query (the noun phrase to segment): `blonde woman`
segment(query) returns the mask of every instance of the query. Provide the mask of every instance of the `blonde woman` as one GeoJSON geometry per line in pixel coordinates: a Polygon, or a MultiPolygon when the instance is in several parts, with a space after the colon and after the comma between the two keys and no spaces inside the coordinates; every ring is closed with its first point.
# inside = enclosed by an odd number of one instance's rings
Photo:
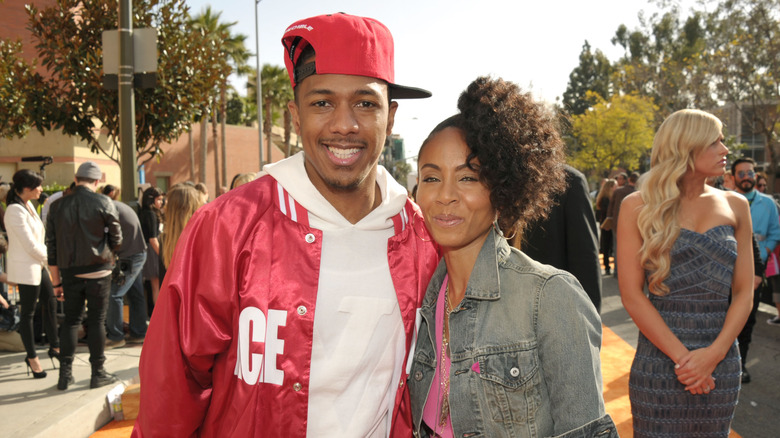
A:
{"type": "Polygon", "coordinates": [[[181,234],[189,220],[197,209],[203,205],[203,198],[200,192],[193,187],[185,184],[181,184],[173,187],[167,194],[166,215],[165,231],[162,237],[162,252],[163,262],[166,268],[170,265],[175,247],[181,234]]]}
{"type": "Polygon", "coordinates": [[[639,190],[623,200],[618,228],[619,285],[624,306],[640,330],[637,352],[632,365],[629,386],[635,437],[728,437],[740,386],[740,357],[735,340],[751,310],[753,285],[753,259],[750,212],[746,199],[736,193],[718,190],[705,184],[708,177],[722,175],[726,169],[728,149],[723,145],[722,124],[715,116],[699,110],[681,110],[667,117],[654,138],[650,170],[641,181],[639,190]],[[647,282],[649,297],[642,291],[647,282]]]}
{"type": "Polygon", "coordinates": [[[242,185],[255,180],[257,177],[257,173],[240,173],[235,175],[231,183],[230,190],[232,190],[242,185]]]}

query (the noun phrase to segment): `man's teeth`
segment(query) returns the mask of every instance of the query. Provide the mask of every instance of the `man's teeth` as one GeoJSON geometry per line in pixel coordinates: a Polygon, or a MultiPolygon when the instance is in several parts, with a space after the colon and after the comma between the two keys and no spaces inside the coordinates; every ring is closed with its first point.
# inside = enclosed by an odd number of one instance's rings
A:
{"type": "Polygon", "coordinates": [[[342,159],[346,159],[357,153],[359,150],[359,148],[343,149],[333,148],[329,148],[329,149],[337,158],[342,159]]]}

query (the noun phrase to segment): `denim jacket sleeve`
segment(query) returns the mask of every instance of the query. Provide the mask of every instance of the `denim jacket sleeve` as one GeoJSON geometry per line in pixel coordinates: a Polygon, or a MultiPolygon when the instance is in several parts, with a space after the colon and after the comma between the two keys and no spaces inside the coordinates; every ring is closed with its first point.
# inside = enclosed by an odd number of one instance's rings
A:
{"type": "Polygon", "coordinates": [[[554,435],[560,435],[578,429],[596,419],[602,418],[606,413],[602,395],[602,377],[600,363],[601,333],[601,321],[594,306],[575,278],[570,274],[561,272],[550,277],[539,291],[537,298],[538,308],[536,320],[540,362],[544,380],[550,394],[551,414],[554,421],[554,435]]]}
{"type": "Polygon", "coordinates": [[[618,438],[619,436],[615,424],[609,415],[607,414],[598,419],[584,425],[578,428],[556,436],[552,438],[618,438]]]}

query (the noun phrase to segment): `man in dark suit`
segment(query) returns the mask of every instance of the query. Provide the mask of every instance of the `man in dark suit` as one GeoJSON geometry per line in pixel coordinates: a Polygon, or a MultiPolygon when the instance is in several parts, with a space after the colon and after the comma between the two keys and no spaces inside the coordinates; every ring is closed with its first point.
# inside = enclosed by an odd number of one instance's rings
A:
{"type": "Polygon", "coordinates": [[[587,180],[581,172],[567,165],[565,169],[567,188],[564,192],[558,195],[547,219],[530,225],[524,233],[520,246],[523,252],[535,260],[569,272],[577,278],[598,311],[600,311],[602,290],[597,228],[593,207],[590,200],[587,180]]]}

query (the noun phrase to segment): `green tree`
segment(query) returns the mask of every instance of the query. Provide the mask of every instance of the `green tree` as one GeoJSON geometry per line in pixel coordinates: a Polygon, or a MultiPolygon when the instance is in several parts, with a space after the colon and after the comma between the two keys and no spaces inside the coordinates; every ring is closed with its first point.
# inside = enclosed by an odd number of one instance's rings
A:
{"type": "Polygon", "coordinates": [[[707,62],[718,97],[725,102],[733,104],[753,131],[762,135],[768,156],[770,187],[774,187],[774,181],[778,168],[780,140],[780,3],[776,0],[727,0],[719,4],[709,17],[708,24],[710,32],[707,62]]]}
{"type": "Polygon", "coordinates": [[[681,18],[679,6],[673,5],[665,11],[653,14],[647,19],[640,13],[640,28],[631,31],[624,25],[619,26],[612,40],[613,44],[621,46],[625,51],[625,55],[617,62],[613,80],[614,91],[624,94],[637,94],[650,97],[659,109],[658,122],[676,110],[690,107],[707,108],[714,104],[707,77],[707,66],[704,60],[706,41],[705,16],[701,13],[695,12],[685,19],[681,18]]]}
{"type": "Polygon", "coordinates": [[[29,131],[30,119],[26,107],[27,98],[24,87],[19,84],[30,84],[32,77],[32,68],[18,55],[21,51],[21,41],[14,42],[0,39],[0,136],[5,138],[22,137],[29,131]]]}
{"type": "MultiPolygon", "coordinates": [[[[278,123],[281,116],[284,123],[285,154],[289,154],[290,146],[290,134],[292,130],[291,116],[286,104],[294,98],[292,89],[287,72],[285,68],[269,64],[264,64],[261,73],[261,97],[263,104],[263,129],[270,152],[272,143],[272,126],[278,123]]],[[[256,74],[249,78],[247,86],[249,102],[256,102],[256,74]]],[[[270,155],[266,158],[270,160],[270,155]]]]}
{"type": "Polygon", "coordinates": [[[233,90],[232,89],[227,98],[225,118],[227,124],[236,125],[244,125],[246,122],[246,104],[245,99],[233,90]]]}
{"type": "MultiPolygon", "coordinates": [[[[55,4],[42,10],[28,4],[29,26],[41,65],[49,72],[47,77],[34,73],[30,84],[21,83],[27,96],[26,110],[30,116],[32,125],[42,133],[47,130],[59,130],[68,135],[78,136],[89,145],[94,152],[101,152],[118,163],[121,146],[118,141],[119,117],[117,90],[106,90],[102,84],[102,30],[117,28],[117,0],[58,0],[55,4]],[[106,147],[100,140],[101,136],[109,138],[106,147]]],[[[135,0],[134,5],[133,28],[156,27],[158,31],[158,59],[157,86],[151,89],[136,89],[135,94],[136,146],[139,160],[146,161],[162,153],[161,144],[175,141],[188,127],[190,120],[202,114],[204,97],[214,86],[214,72],[213,53],[200,35],[189,31],[187,8],[184,0],[135,0]]]]}
{"type": "Polygon", "coordinates": [[[403,160],[398,160],[392,165],[390,170],[393,177],[405,187],[408,177],[409,173],[411,173],[412,169],[411,165],[407,161],[403,160]]]}
{"type": "Polygon", "coordinates": [[[192,27],[201,33],[215,53],[214,64],[218,71],[215,87],[212,94],[205,100],[209,104],[212,127],[212,138],[214,146],[215,184],[215,193],[219,192],[220,183],[219,148],[218,144],[217,125],[218,120],[222,120],[222,150],[221,186],[227,186],[225,128],[226,94],[228,86],[228,77],[234,72],[243,73],[249,54],[244,45],[245,35],[233,35],[230,30],[237,22],[226,23],[220,22],[221,12],[214,12],[208,5],[201,14],[194,16],[191,20],[192,27]]]}
{"type": "Polygon", "coordinates": [[[579,149],[573,153],[571,165],[585,172],[591,171],[600,177],[610,170],[618,168],[635,169],[639,167],[641,159],[651,150],[654,133],[654,116],[657,109],[647,97],[632,95],[615,95],[607,102],[594,93],[590,93],[585,97],[594,99],[597,103],[583,114],[571,117],[573,134],[579,145],[579,149]]]}
{"type": "Polygon", "coordinates": [[[600,50],[592,51],[589,42],[585,41],[579,58],[580,64],[569,74],[569,82],[563,96],[563,106],[568,113],[574,115],[583,114],[594,103],[586,99],[587,92],[594,92],[604,99],[609,99],[611,92],[611,77],[613,68],[608,58],[600,50]]]}

